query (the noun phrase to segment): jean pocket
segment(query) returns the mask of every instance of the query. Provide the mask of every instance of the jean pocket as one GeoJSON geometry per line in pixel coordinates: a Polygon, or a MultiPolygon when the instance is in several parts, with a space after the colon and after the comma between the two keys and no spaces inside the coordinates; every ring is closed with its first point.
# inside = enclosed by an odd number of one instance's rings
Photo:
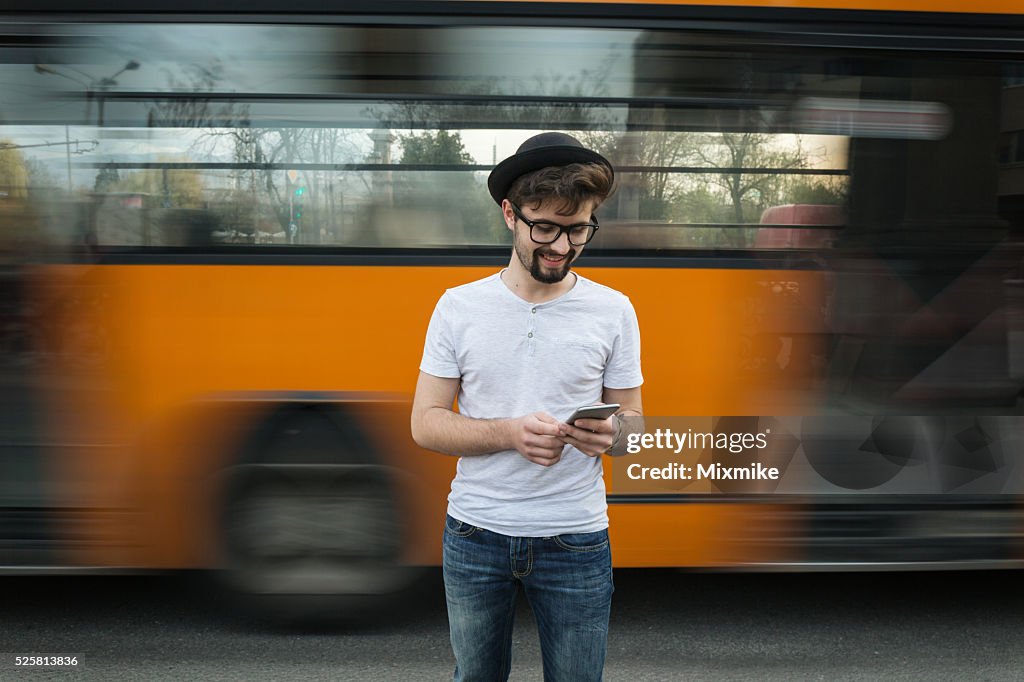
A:
{"type": "Polygon", "coordinates": [[[609,544],[608,534],[607,530],[597,531],[598,532],[564,534],[556,536],[552,538],[557,545],[565,550],[579,552],[594,552],[601,551],[607,548],[609,544]]]}
{"type": "Polygon", "coordinates": [[[446,515],[445,529],[447,533],[449,533],[458,537],[468,537],[477,531],[477,527],[471,525],[461,521],[449,515],[446,515]]]}

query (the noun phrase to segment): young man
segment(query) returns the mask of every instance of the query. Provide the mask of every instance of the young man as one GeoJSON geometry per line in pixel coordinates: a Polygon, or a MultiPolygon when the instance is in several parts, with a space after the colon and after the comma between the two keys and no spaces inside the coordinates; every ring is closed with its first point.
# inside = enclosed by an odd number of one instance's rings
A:
{"type": "Polygon", "coordinates": [[[443,569],[457,681],[507,680],[510,671],[513,618],[520,584],[535,613],[540,635],[545,681],[583,682],[602,679],[613,585],[606,499],[600,455],[625,444],[619,416],[563,423],[577,407],[601,402],[622,404],[618,414],[641,415],[639,333],[635,312],[626,296],[571,272],[571,266],[598,228],[593,212],[611,192],[614,174],[608,161],[567,134],[545,133],[532,137],[492,171],[487,184],[515,241],[508,268],[489,277],[446,291],[437,304],[428,329],[412,413],[412,436],[423,447],[460,457],[451,490],[443,542],[443,569]]]}

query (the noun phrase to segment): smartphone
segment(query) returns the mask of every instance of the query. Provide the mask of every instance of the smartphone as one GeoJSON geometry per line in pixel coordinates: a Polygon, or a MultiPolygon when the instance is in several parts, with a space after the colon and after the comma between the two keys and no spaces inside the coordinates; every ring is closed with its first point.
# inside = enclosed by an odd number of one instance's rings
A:
{"type": "Polygon", "coordinates": [[[572,426],[577,419],[606,419],[618,411],[621,405],[617,403],[601,404],[584,406],[577,408],[574,412],[564,423],[572,426]]]}

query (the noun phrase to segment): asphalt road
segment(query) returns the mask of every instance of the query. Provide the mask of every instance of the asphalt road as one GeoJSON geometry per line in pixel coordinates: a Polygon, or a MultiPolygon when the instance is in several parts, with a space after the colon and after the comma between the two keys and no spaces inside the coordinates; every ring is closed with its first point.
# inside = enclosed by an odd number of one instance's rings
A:
{"type": "MultiPolygon", "coordinates": [[[[618,570],[606,673],[606,680],[1016,680],[1024,678],[1024,590],[1019,572],[974,573],[765,575],[684,573],[666,570],[618,570]]],[[[0,577],[0,651],[5,653],[0,679],[162,680],[398,680],[402,682],[450,679],[452,665],[440,577],[433,572],[402,613],[388,612],[377,625],[306,628],[284,627],[230,615],[201,588],[195,575],[108,577],[0,577]],[[10,656],[17,653],[78,654],[80,666],[62,672],[14,668],[10,656]]],[[[540,653],[530,610],[521,604],[516,623],[512,680],[541,680],[540,653]]]]}

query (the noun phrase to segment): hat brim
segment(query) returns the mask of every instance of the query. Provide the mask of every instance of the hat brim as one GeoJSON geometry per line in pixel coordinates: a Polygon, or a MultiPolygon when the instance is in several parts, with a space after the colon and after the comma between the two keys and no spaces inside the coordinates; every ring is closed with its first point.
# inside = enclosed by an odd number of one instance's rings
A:
{"type": "Polygon", "coordinates": [[[566,145],[562,146],[549,146],[518,153],[504,160],[493,169],[488,178],[488,189],[494,201],[500,205],[507,196],[508,190],[516,179],[525,174],[548,167],[564,166],[575,163],[595,163],[607,166],[610,172],[613,167],[604,156],[582,147],[566,145]]]}

